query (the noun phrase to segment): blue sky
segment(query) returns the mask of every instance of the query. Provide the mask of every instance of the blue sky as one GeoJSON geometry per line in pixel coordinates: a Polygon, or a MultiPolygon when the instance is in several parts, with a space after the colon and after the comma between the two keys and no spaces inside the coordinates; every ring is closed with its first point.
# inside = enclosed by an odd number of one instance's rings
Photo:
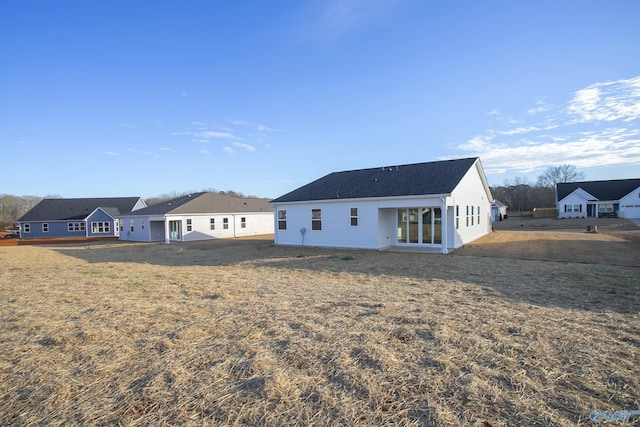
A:
{"type": "Polygon", "coordinates": [[[149,196],[211,188],[273,198],[334,171],[479,156],[492,186],[520,176],[534,182],[546,167],[572,163],[588,180],[640,178],[640,2],[635,0],[579,1],[282,0],[266,1],[129,1],[7,0],[0,2],[0,138],[3,160],[0,169],[0,194],[76,197],[149,196]]]}

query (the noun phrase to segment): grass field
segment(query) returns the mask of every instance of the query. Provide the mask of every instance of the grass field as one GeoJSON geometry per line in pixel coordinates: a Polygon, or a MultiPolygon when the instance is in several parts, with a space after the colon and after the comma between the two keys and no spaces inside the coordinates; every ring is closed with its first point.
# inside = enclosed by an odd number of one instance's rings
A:
{"type": "MultiPolygon", "coordinates": [[[[162,245],[101,242],[68,245],[0,247],[0,274],[0,425],[286,425],[547,426],[592,425],[588,415],[595,409],[612,411],[640,409],[640,268],[631,266],[530,260],[493,257],[275,247],[266,240],[254,239],[225,244],[203,243],[162,245]]],[[[629,422],[640,423],[638,415],[629,422]]]]}

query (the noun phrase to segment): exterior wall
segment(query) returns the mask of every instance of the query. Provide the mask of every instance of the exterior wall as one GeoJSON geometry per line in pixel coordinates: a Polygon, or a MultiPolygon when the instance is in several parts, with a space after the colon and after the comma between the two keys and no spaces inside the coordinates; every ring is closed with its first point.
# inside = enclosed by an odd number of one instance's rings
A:
{"type": "Polygon", "coordinates": [[[286,230],[277,229],[275,243],[285,245],[362,248],[378,248],[379,233],[378,226],[378,207],[376,202],[366,201],[347,201],[336,201],[314,202],[275,206],[276,211],[281,210],[286,210],[286,230]],[[313,230],[311,209],[321,209],[321,230],[313,230]],[[351,226],[351,208],[357,208],[357,226],[351,226]],[[304,235],[300,229],[305,229],[304,235]]]}
{"type": "Polygon", "coordinates": [[[378,243],[377,248],[381,249],[393,246],[397,243],[397,209],[387,209],[381,208],[378,212],[378,243]]]}
{"type": "Polygon", "coordinates": [[[149,242],[156,241],[165,241],[165,221],[180,221],[180,241],[194,241],[212,239],[238,237],[267,234],[272,234],[274,225],[272,212],[261,212],[259,213],[213,214],[169,215],[165,218],[161,217],[121,216],[120,220],[123,228],[120,234],[120,239],[125,240],[149,242]],[[242,227],[241,218],[246,218],[245,227],[242,227]],[[211,229],[211,219],[214,219],[214,230],[211,229]],[[227,219],[227,228],[224,227],[224,219],[227,219]],[[131,230],[131,221],[133,221],[133,230],[131,230]],[[187,220],[191,222],[190,227],[187,220]]]}
{"type": "Polygon", "coordinates": [[[80,230],[69,232],[68,229],[68,222],[85,224],[85,220],[76,220],[74,221],[54,221],[24,222],[20,222],[20,237],[24,239],[35,238],[47,238],[70,237],[87,237],[87,226],[84,230],[80,230]],[[25,224],[29,225],[30,232],[26,233],[24,232],[25,224]],[[48,225],[48,232],[43,232],[43,224],[48,225]]]}
{"type": "MultiPolygon", "coordinates": [[[[150,233],[153,217],[139,216],[119,216],[120,228],[119,234],[120,240],[124,240],[145,242],[163,240],[164,238],[164,225],[162,225],[163,234],[160,239],[152,239],[150,233]]],[[[159,220],[163,221],[162,216],[159,220]]]]}
{"type": "Polygon", "coordinates": [[[587,216],[587,200],[578,193],[574,192],[558,202],[558,218],[582,218],[587,216]],[[575,210],[576,206],[579,206],[577,213],[575,210]]]}
{"type": "Polygon", "coordinates": [[[479,238],[491,232],[491,195],[486,190],[477,170],[474,166],[466,174],[454,190],[449,204],[452,208],[448,217],[450,229],[454,233],[448,241],[449,248],[454,249],[479,238]]]}
{"type": "Polygon", "coordinates": [[[618,216],[621,218],[629,218],[633,219],[640,218],[640,187],[620,199],[619,203],[619,207],[618,216]]]}
{"type": "Polygon", "coordinates": [[[168,216],[167,219],[172,220],[182,220],[182,241],[189,241],[238,237],[269,234],[273,233],[273,212],[262,212],[260,213],[241,213],[219,214],[207,214],[168,216]],[[214,219],[215,229],[211,231],[211,219],[214,219]],[[191,219],[191,230],[188,229],[187,219],[191,219]],[[245,228],[242,227],[242,218],[245,218],[245,228]],[[224,219],[227,219],[227,229],[224,225],[224,219]]]}
{"type": "Polygon", "coordinates": [[[112,217],[101,210],[97,208],[86,220],[86,235],[90,237],[110,237],[117,236],[118,232],[115,226],[115,221],[112,217]],[[100,232],[99,229],[93,230],[92,223],[99,223],[109,223],[108,232],[100,232]]]}

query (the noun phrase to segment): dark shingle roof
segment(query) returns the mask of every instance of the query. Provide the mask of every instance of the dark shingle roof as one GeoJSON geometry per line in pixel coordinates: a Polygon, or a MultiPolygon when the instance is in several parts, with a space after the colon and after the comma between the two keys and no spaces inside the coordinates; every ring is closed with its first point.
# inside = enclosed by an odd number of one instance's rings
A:
{"type": "Polygon", "coordinates": [[[210,192],[201,192],[187,195],[177,198],[159,203],[127,214],[127,216],[145,216],[154,215],[177,214],[234,213],[249,212],[273,212],[273,210],[268,204],[266,199],[252,198],[246,198],[210,192]]]}
{"type": "Polygon", "coordinates": [[[271,203],[291,202],[315,200],[326,200],[400,196],[442,194],[449,194],[453,191],[465,174],[478,158],[466,158],[462,159],[431,162],[338,172],[334,172],[275,199],[271,203]]]}
{"type": "Polygon", "coordinates": [[[35,206],[18,220],[19,222],[34,221],[83,220],[96,209],[100,207],[112,216],[131,211],[140,199],[140,197],[121,197],[119,198],[79,198],[57,199],[43,199],[35,206]]]}
{"type": "Polygon", "coordinates": [[[557,183],[557,200],[560,201],[577,189],[580,188],[597,198],[597,200],[608,201],[619,200],[640,186],[640,179],[628,179],[624,180],[587,181],[583,182],[557,183]]]}

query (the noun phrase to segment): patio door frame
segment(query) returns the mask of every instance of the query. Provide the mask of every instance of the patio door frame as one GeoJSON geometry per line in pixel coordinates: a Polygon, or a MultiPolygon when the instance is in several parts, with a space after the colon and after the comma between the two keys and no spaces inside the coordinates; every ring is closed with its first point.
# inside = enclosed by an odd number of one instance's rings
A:
{"type": "Polygon", "coordinates": [[[422,207],[396,208],[396,244],[409,246],[416,245],[438,247],[442,245],[443,237],[442,217],[443,213],[440,206],[426,206],[422,207]],[[429,224],[424,224],[424,217],[427,212],[431,212],[429,224]],[[429,231],[428,241],[425,241],[425,225],[429,225],[429,231]],[[440,235],[436,234],[437,229],[436,225],[440,225],[439,229],[440,235]],[[436,220],[440,220],[438,224],[436,220]],[[403,241],[400,237],[404,237],[403,241]]]}

